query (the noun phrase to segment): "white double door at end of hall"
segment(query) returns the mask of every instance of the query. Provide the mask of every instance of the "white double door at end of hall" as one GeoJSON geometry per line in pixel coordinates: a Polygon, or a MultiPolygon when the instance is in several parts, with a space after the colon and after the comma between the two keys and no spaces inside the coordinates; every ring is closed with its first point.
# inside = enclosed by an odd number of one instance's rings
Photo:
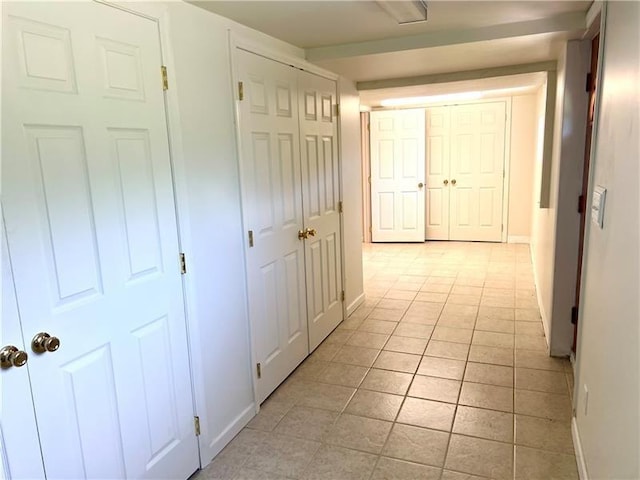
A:
{"type": "Polygon", "coordinates": [[[10,285],[3,281],[2,313],[11,317],[2,323],[2,345],[20,344],[30,354],[25,367],[11,366],[2,370],[3,387],[17,384],[18,377],[29,378],[31,392],[22,392],[21,404],[4,401],[19,392],[2,389],[3,406],[10,405],[20,411],[2,411],[5,449],[9,477],[19,478],[18,466],[24,457],[33,454],[20,439],[22,434],[6,430],[21,415],[35,417],[44,473],[48,479],[107,478],[187,479],[199,466],[198,444],[194,428],[194,412],[169,151],[160,68],[162,64],[157,22],[96,2],[47,3],[11,2],[3,4],[2,159],[2,206],[8,247],[3,249],[3,277],[12,279],[10,285]],[[59,350],[35,353],[30,340],[42,331],[60,339],[59,350]]]}
{"type": "Polygon", "coordinates": [[[426,191],[426,240],[501,241],[502,237],[503,195],[505,159],[505,140],[506,106],[504,101],[463,105],[432,107],[426,109],[426,191]]]}
{"type": "Polygon", "coordinates": [[[341,245],[341,221],[339,209],[339,172],[336,116],[334,112],[336,101],[336,82],[332,81],[237,48],[238,79],[242,82],[244,98],[238,101],[244,221],[248,230],[247,267],[250,318],[254,359],[257,364],[255,378],[258,401],[264,400],[343,319],[341,245]]]}

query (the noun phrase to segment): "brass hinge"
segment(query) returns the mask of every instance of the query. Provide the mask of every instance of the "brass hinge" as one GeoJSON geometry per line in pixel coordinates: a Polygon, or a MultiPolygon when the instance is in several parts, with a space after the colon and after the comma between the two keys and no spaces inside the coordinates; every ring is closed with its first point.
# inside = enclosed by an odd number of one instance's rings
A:
{"type": "Polygon", "coordinates": [[[248,233],[249,247],[253,247],[254,245],[254,234],[253,230],[249,230],[248,233]]]}
{"type": "Polygon", "coordinates": [[[371,234],[372,230],[372,228],[373,227],[369,226],[368,230],[371,234]]]}
{"type": "Polygon", "coordinates": [[[502,223],[501,228],[501,232],[505,231],[504,230],[504,226],[502,223]]]}
{"type": "Polygon", "coordinates": [[[334,116],[339,117],[340,115],[340,106],[339,104],[335,104],[334,107],[334,116]]]}
{"type": "Polygon", "coordinates": [[[260,379],[262,375],[261,368],[261,363],[257,363],[256,365],[257,375],[258,379],[260,379]]]}
{"type": "Polygon", "coordinates": [[[339,213],[343,213],[343,202],[341,201],[339,201],[338,206],[339,213]]]}
{"type": "Polygon", "coordinates": [[[367,130],[370,131],[370,123],[367,123],[367,130]]]}
{"type": "Polygon", "coordinates": [[[194,425],[196,437],[201,435],[201,431],[200,424],[199,416],[194,416],[194,425]]]}
{"type": "Polygon", "coordinates": [[[345,300],[345,292],[346,291],[342,290],[341,295],[341,301],[344,302],[345,300]]]}
{"type": "Polygon", "coordinates": [[[368,176],[368,183],[371,184],[371,176],[368,176]]]}
{"type": "Polygon", "coordinates": [[[241,102],[244,98],[244,91],[243,82],[238,82],[238,97],[241,102]]]}
{"type": "Polygon", "coordinates": [[[163,89],[164,91],[168,90],[168,80],[167,67],[165,66],[161,66],[161,72],[163,89]]]}
{"type": "Polygon", "coordinates": [[[186,258],[184,253],[180,253],[179,258],[180,256],[180,268],[181,274],[185,274],[187,273],[186,264],[186,258]]]}

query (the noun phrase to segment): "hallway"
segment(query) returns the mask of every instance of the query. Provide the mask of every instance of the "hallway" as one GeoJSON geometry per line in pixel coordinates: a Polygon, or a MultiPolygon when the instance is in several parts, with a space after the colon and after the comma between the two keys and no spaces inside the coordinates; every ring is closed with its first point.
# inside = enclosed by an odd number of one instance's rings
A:
{"type": "Polygon", "coordinates": [[[571,405],[572,371],[568,360],[548,358],[536,296],[528,245],[473,243],[433,242],[421,244],[364,244],[365,302],[275,391],[248,425],[197,478],[202,479],[425,479],[516,478],[539,479],[578,478],[571,435],[571,405]]]}

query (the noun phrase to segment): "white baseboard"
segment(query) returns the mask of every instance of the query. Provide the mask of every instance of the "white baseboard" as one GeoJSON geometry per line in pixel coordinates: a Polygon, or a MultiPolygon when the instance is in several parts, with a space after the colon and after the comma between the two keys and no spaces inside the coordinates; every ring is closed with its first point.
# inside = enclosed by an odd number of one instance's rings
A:
{"type": "Polygon", "coordinates": [[[348,305],[346,313],[348,318],[364,301],[365,299],[365,293],[363,292],[349,305],[348,305]]]}
{"type": "Polygon", "coordinates": [[[530,237],[528,236],[521,236],[509,235],[507,239],[507,243],[520,244],[530,244],[530,237]]]}
{"type": "Polygon", "coordinates": [[[577,466],[580,480],[588,480],[588,476],[586,466],[579,434],[576,417],[572,417],[572,435],[577,466]]]}
{"type": "Polygon", "coordinates": [[[256,414],[256,405],[252,402],[249,406],[234,419],[221,434],[216,437],[211,443],[211,444],[204,448],[201,447],[201,468],[204,469],[215,457],[248,423],[256,414]],[[203,458],[204,452],[208,453],[209,458],[203,458]]]}

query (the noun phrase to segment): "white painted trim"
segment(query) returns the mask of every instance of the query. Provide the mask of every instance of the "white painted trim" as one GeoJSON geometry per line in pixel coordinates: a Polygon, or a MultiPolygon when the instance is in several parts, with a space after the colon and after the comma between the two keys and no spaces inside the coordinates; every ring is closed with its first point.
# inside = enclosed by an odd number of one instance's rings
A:
{"type": "Polygon", "coordinates": [[[298,68],[325,78],[330,80],[337,81],[339,76],[336,74],[310,63],[304,59],[290,55],[271,49],[265,47],[232,31],[231,33],[235,47],[293,67],[298,68]]]}
{"type": "MultiPolygon", "coordinates": [[[[501,242],[506,244],[508,240],[509,222],[510,178],[511,151],[512,117],[512,97],[504,98],[505,104],[505,121],[504,144],[504,152],[503,169],[504,173],[503,178],[503,197],[501,242]]],[[[500,101],[500,99],[496,99],[495,100],[500,101]]]]}
{"type": "Polygon", "coordinates": [[[541,297],[541,292],[538,272],[536,267],[536,263],[534,253],[534,248],[529,248],[531,257],[533,274],[536,293],[536,297],[542,321],[545,338],[547,355],[550,354],[550,344],[549,335],[550,333],[546,323],[547,316],[544,308],[544,304],[541,297]]]}
{"type": "Polygon", "coordinates": [[[578,471],[579,476],[580,480],[588,480],[588,475],[583,451],[577,423],[577,418],[572,416],[571,429],[574,449],[578,471]]]}
{"type": "Polygon", "coordinates": [[[530,237],[528,236],[523,236],[509,235],[507,241],[507,243],[514,244],[530,244],[530,237]]]}
{"type": "Polygon", "coordinates": [[[587,31],[584,38],[592,38],[594,36],[588,37],[589,33],[595,26],[599,32],[600,26],[598,21],[602,10],[603,2],[602,0],[595,0],[591,5],[586,14],[586,23],[587,31]]]}
{"type": "MultiPolygon", "coordinates": [[[[336,104],[340,113],[336,119],[336,129],[338,172],[339,177],[338,181],[339,197],[339,202],[344,202],[343,167],[342,130],[342,113],[340,110],[340,102],[342,94],[340,83],[337,79],[335,80],[336,104]]],[[[345,240],[344,213],[339,213],[341,256],[341,273],[342,291],[345,292],[345,300],[346,300],[346,280],[345,255],[346,250],[345,245],[345,240]]],[[[347,306],[344,300],[342,303],[342,321],[347,318],[347,306]]]]}
{"type": "Polygon", "coordinates": [[[260,407],[253,403],[252,403],[239,415],[238,415],[222,433],[212,441],[209,447],[211,452],[213,452],[213,457],[205,463],[202,461],[202,468],[205,468],[213,459],[247,424],[256,414],[260,407]]]}
{"type": "Polygon", "coordinates": [[[366,296],[364,292],[363,291],[347,308],[347,314],[345,318],[345,319],[349,317],[365,300],[366,296]]]}

